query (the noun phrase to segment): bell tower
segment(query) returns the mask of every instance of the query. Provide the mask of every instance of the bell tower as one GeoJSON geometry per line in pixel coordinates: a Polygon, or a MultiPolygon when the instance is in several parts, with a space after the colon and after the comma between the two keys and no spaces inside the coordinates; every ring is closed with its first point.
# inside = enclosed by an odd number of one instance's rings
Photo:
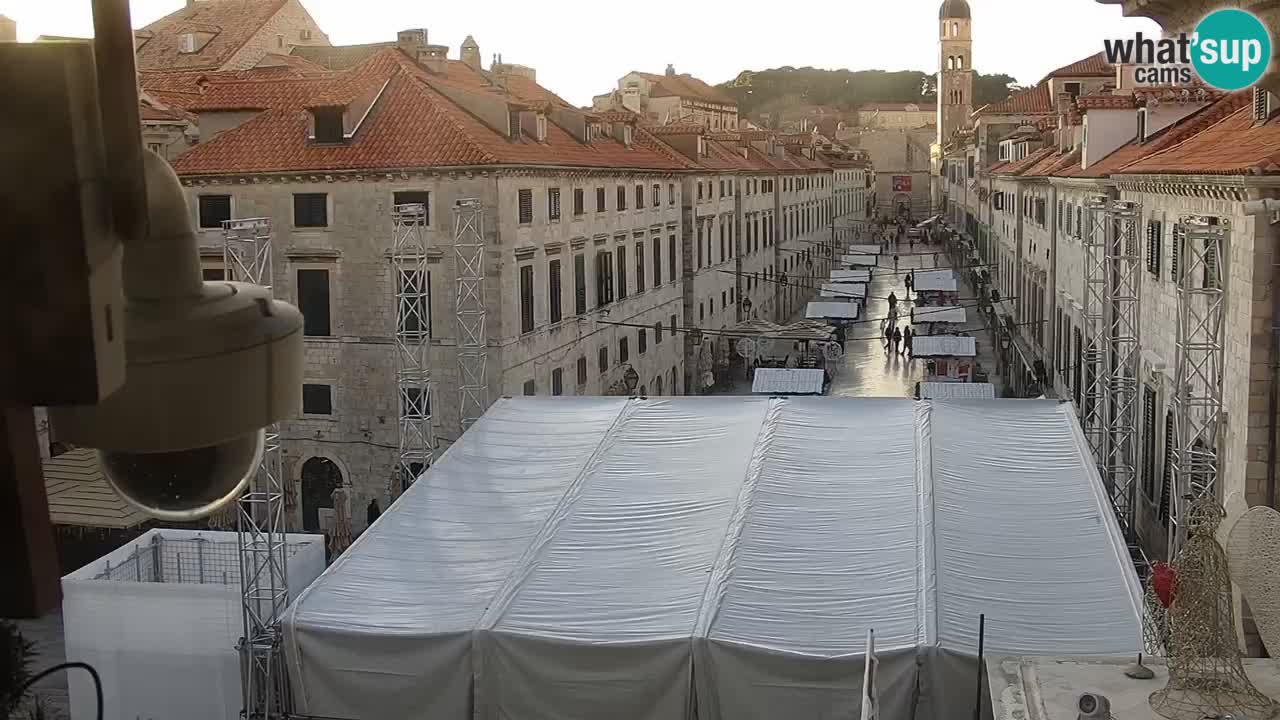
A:
{"type": "Polygon", "coordinates": [[[944,146],[956,130],[968,127],[970,116],[974,108],[973,101],[974,76],[972,66],[972,54],[971,13],[967,0],[944,0],[939,11],[940,46],[939,69],[937,84],[937,125],[939,146],[944,146]]]}

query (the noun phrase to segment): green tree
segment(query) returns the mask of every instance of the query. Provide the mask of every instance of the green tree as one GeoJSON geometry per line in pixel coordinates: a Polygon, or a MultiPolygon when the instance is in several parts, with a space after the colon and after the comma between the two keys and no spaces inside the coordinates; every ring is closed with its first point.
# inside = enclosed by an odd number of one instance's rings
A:
{"type": "MultiPolygon", "coordinates": [[[[779,110],[788,106],[805,105],[826,106],[848,111],[868,102],[931,103],[936,99],[936,75],[917,71],[851,70],[845,69],[831,70],[785,66],[780,68],[740,73],[735,80],[723,84],[719,87],[737,100],[741,112],[746,115],[779,110]]],[[[1006,98],[1013,78],[1005,74],[983,75],[978,72],[975,76],[975,101],[978,106],[1006,98]]]]}

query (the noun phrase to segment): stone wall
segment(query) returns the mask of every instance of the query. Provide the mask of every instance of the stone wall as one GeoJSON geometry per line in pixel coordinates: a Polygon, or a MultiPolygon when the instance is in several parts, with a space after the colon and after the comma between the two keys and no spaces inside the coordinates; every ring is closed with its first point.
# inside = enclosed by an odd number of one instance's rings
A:
{"type": "Polygon", "coordinates": [[[330,46],[329,38],[320,28],[299,0],[289,1],[223,65],[222,70],[241,70],[254,67],[268,53],[288,54],[293,46],[330,46]]]}

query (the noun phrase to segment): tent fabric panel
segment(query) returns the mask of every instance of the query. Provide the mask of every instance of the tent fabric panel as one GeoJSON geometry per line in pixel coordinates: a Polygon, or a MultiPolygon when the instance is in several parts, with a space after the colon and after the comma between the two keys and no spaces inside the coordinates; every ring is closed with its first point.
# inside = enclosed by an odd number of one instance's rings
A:
{"type": "Polygon", "coordinates": [[[387,697],[404,695],[407,705],[397,718],[448,717],[448,709],[470,706],[470,635],[564,495],[627,405],[625,398],[580,398],[571,403],[558,403],[552,398],[501,399],[369,528],[290,606],[283,620],[286,647],[300,711],[319,716],[379,717],[387,697]]]}
{"type": "Polygon", "coordinates": [[[1142,651],[1140,588],[1112,512],[1066,405],[1050,401],[979,401],[931,404],[933,478],[939,645],[951,651],[976,654],[979,613],[987,614],[985,650],[992,655],[1126,655],[1142,651]]]}

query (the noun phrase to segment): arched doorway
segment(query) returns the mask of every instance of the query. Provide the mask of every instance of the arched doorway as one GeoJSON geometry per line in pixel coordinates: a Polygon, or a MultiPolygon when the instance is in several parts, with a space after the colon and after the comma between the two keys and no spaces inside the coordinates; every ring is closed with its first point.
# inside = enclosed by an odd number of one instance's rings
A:
{"type": "Polygon", "coordinates": [[[331,493],[343,484],[342,472],[334,462],[325,457],[312,457],[304,462],[301,472],[301,498],[303,531],[308,532],[320,532],[319,512],[321,508],[333,508],[331,493]]]}

